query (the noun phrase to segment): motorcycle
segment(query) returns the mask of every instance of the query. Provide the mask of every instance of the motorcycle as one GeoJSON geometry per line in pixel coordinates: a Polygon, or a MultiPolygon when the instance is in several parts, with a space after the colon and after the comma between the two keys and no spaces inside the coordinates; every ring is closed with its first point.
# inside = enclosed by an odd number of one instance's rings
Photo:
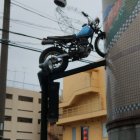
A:
{"type": "Polygon", "coordinates": [[[88,22],[88,23],[83,25],[82,28],[79,33],[71,35],[65,36],[48,36],[47,38],[43,38],[42,43],[42,45],[54,45],[44,50],[43,50],[39,58],[39,63],[41,68],[44,68],[46,65],[50,72],[63,72],[67,68],[69,61],[73,61],[80,60],[89,56],[89,55],[94,49],[95,47],[95,51],[102,57],[105,57],[105,53],[103,48],[101,49],[99,43],[100,45],[100,42],[104,41],[105,37],[106,37],[105,32],[101,31],[99,27],[98,27],[100,22],[99,18],[97,18],[94,20],[93,20],[89,17],[87,13],[83,12],[82,11],[83,16],[87,18],[88,22]],[[97,36],[94,43],[94,47],[92,44],[92,41],[94,33],[95,34],[97,34],[97,36]]]}

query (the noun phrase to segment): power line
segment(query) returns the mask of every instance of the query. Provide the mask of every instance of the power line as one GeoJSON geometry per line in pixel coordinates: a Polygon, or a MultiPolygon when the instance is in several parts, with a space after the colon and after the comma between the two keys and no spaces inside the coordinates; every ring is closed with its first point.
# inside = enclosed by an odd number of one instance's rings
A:
{"type": "MultiPolygon", "coordinates": [[[[39,12],[37,13],[42,13],[41,11],[38,10],[29,6],[15,0],[11,0],[14,2],[25,7],[33,10],[34,11],[39,12]]],[[[74,12],[79,13],[79,15],[82,15],[80,10],[79,10],[75,7],[69,6],[65,8],[68,10],[72,10],[74,12]]],[[[69,18],[75,20],[75,22],[78,22],[76,23],[81,22],[80,20],[72,18],[69,18]]],[[[56,17],[51,17],[51,16],[47,14],[47,17],[48,16],[52,19],[56,17]]],[[[44,13],[42,14],[45,14],[46,16],[46,13],[44,13]]]]}
{"type": "Polygon", "coordinates": [[[54,22],[58,22],[57,23],[59,22],[55,20],[43,15],[39,13],[29,9],[25,7],[15,3],[11,2],[11,4],[12,4],[23,9],[27,11],[35,14],[46,19],[48,19],[54,22]]]}
{"type": "Polygon", "coordinates": [[[58,29],[53,27],[48,26],[44,26],[36,24],[29,22],[21,20],[10,19],[12,20],[10,21],[16,22],[20,22],[18,23],[23,24],[21,23],[29,25],[32,26],[30,25],[44,29],[46,28],[52,30],[56,30],[54,31],[58,30],[56,31],[62,31],[58,29]]]}
{"type": "Polygon", "coordinates": [[[20,33],[6,30],[0,28],[0,31],[7,32],[21,36],[22,36],[34,39],[41,40],[43,39],[36,37],[25,34],[20,33]]]}
{"type": "Polygon", "coordinates": [[[49,15],[38,10],[29,6],[15,0],[11,0],[14,1],[16,3],[17,3],[29,9],[33,9],[32,10],[37,12],[40,13],[44,14],[50,17],[51,18],[55,18],[53,17],[52,17],[49,15]]]}
{"type": "MultiPolygon", "coordinates": [[[[62,31],[54,27],[46,26],[35,24],[27,21],[15,19],[11,18],[12,19],[7,19],[5,20],[9,20],[17,24],[18,24],[28,27],[32,27],[30,28],[38,27],[34,29],[42,29],[45,30],[43,29],[47,30],[52,30],[56,31],[56,30],[60,32],[62,32],[62,31]],[[46,28],[47,28],[48,29],[46,29],[46,28]]],[[[0,16],[1,19],[4,17],[0,16]]],[[[53,31],[52,33],[54,33],[53,31]]]]}
{"type": "MultiPolygon", "coordinates": [[[[23,36],[35,39],[41,40],[43,39],[31,36],[24,34],[11,31],[4,30],[0,28],[0,31],[8,32],[14,34],[23,36]]],[[[26,49],[29,47],[25,46],[22,46],[18,45],[15,43],[13,44],[7,44],[15,47],[18,47],[26,49]]],[[[4,44],[2,43],[8,43],[6,42],[5,41],[4,39],[3,41],[5,42],[0,42],[0,43],[4,44]]],[[[34,48],[31,48],[29,49],[34,51],[37,49],[34,50],[34,48]]],[[[91,53],[90,56],[96,57],[97,59],[97,57],[92,55],[91,53]]],[[[26,44],[28,43],[29,44],[31,45],[30,41],[29,43],[27,41],[26,44]]],[[[21,42],[21,43],[25,43],[26,42],[21,42]]],[[[41,52],[41,50],[38,51],[41,52]]],[[[34,45],[33,43],[32,45],[34,45]]],[[[12,42],[11,41],[11,43],[12,43],[12,42]]],[[[2,41],[2,40],[1,40],[1,41],[2,41]]]]}
{"type": "Polygon", "coordinates": [[[0,43],[3,44],[5,44],[11,46],[20,48],[32,51],[38,52],[42,52],[42,50],[40,49],[38,49],[31,47],[19,44],[14,43],[10,41],[0,39],[0,43]]]}
{"type": "MultiPolygon", "coordinates": [[[[26,6],[21,6],[24,5],[20,3],[20,5],[13,2],[10,3],[25,10],[29,12],[37,15],[43,18],[50,20],[59,24],[60,22],[51,18],[41,14],[37,12],[25,7],[26,6]]],[[[61,24],[64,24],[66,27],[67,25],[62,22],[61,24]]],[[[72,28],[74,27],[68,26],[70,28],[72,28]]],[[[78,30],[77,28],[76,30],[78,30]]]]}
{"type": "Polygon", "coordinates": [[[59,20],[58,24],[61,30],[63,31],[68,30],[68,27],[70,27],[72,28],[69,28],[71,32],[72,31],[74,34],[75,30],[75,29],[72,24],[71,20],[64,12],[60,7],[57,7],[56,10],[57,13],[56,18],[58,15],[58,22],[59,20]]]}
{"type": "MultiPolygon", "coordinates": [[[[4,44],[15,47],[27,50],[32,51],[39,52],[39,53],[43,51],[41,49],[37,49],[32,47],[27,46],[15,43],[11,41],[4,40],[0,39],[0,43],[3,44],[4,44]]],[[[80,59],[82,60],[77,60],[85,63],[93,63],[93,61],[84,59],[80,59]]],[[[95,57],[95,56],[94,55],[94,57],[95,57]]]]}
{"type": "Polygon", "coordinates": [[[16,43],[20,43],[30,45],[41,45],[41,43],[37,43],[27,42],[17,41],[13,41],[16,43]]]}
{"type": "MultiPolygon", "coordinates": [[[[57,28],[52,28],[54,27],[40,25],[32,23],[27,21],[21,20],[11,18],[9,19],[5,19],[8,20],[15,22],[24,23],[30,25],[32,25],[37,27],[44,28],[42,29],[46,28],[54,30],[58,30],[57,28]]],[[[4,16],[0,16],[1,20],[3,17],[4,16]]],[[[60,31],[61,30],[59,30],[59,31],[60,31]]]]}

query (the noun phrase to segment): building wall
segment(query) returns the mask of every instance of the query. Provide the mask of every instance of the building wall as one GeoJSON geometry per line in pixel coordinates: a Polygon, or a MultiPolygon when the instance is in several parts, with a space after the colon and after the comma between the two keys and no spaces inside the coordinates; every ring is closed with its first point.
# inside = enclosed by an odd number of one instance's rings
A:
{"type": "Polygon", "coordinates": [[[107,74],[107,91],[108,99],[107,97],[108,103],[108,118],[109,122],[120,119],[125,119],[129,117],[133,117],[139,115],[140,115],[140,98],[139,94],[140,90],[139,86],[140,76],[139,72],[140,70],[140,62],[139,64],[140,56],[140,4],[140,0],[113,0],[115,1],[109,0],[104,0],[103,2],[104,16],[104,27],[107,34],[107,40],[106,45],[108,52],[106,58],[107,62],[107,66],[106,70],[107,74]]]}
{"type": "MultiPolygon", "coordinates": [[[[5,111],[4,133],[4,138],[7,140],[39,140],[40,138],[40,121],[41,101],[41,93],[35,92],[33,91],[14,88],[7,88],[6,100],[5,111]]],[[[48,138],[49,140],[56,139],[62,139],[62,129],[61,127],[57,127],[55,124],[52,124],[48,125],[48,138]]]]}
{"type": "Polygon", "coordinates": [[[63,92],[64,90],[63,97],[63,101],[65,101],[69,100],[70,97],[71,99],[72,94],[76,91],[81,90],[87,88],[91,86],[91,72],[86,72],[84,73],[76,74],[73,76],[74,75],[64,78],[64,87],[63,92]],[[75,81],[76,79],[76,83],[75,81]]]}
{"type": "Polygon", "coordinates": [[[140,114],[140,87],[139,83],[140,79],[140,72],[139,74],[140,68],[140,28],[140,0],[103,0],[104,22],[104,28],[106,32],[107,36],[106,41],[106,45],[107,53],[106,58],[107,88],[107,112],[108,120],[107,127],[110,140],[123,140],[124,138],[128,140],[140,140],[140,130],[139,128],[140,122],[139,118],[140,114]]]}
{"type": "Polygon", "coordinates": [[[106,130],[106,128],[102,126],[105,125],[106,121],[106,117],[101,117],[103,118],[93,119],[89,119],[82,121],[77,121],[73,123],[68,124],[64,126],[63,131],[64,135],[63,136],[63,140],[65,139],[69,140],[73,140],[72,137],[73,134],[71,133],[73,133],[72,130],[74,127],[76,130],[76,140],[82,140],[81,133],[81,127],[87,127],[88,129],[88,140],[108,140],[108,136],[106,130]],[[103,132],[104,130],[104,134],[103,132]]]}
{"type": "MultiPolygon", "coordinates": [[[[103,130],[102,127],[104,123],[104,127],[105,126],[106,118],[106,97],[105,90],[106,92],[105,85],[105,72],[104,67],[100,67],[102,68],[99,68],[88,71],[64,78],[64,82],[63,99],[59,106],[60,108],[60,117],[58,122],[58,126],[59,125],[63,126],[63,140],[67,139],[68,140],[82,140],[81,132],[81,128],[83,127],[87,127],[88,129],[88,140],[107,140],[107,134],[104,138],[102,135],[103,130]]],[[[103,129],[106,130],[106,127],[103,129]]]]}
{"type": "Polygon", "coordinates": [[[102,101],[102,108],[105,109],[106,109],[106,99],[105,101],[106,95],[104,94],[106,90],[105,79],[105,74],[104,67],[101,68],[92,70],[84,72],[77,74],[64,78],[64,82],[63,97],[63,103],[59,105],[61,106],[65,106],[71,101],[72,101],[75,96],[81,95],[87,92],[89,92],[98,93],[101,97],[102,101]]]}
{"type": "Polygon", "coordinates": [[[38,140],[40,136],[39,131],[40,133],[40,126],[38,122],[39,122],[40,118],[40,112],[39,114],[40,108],[40,102],[39,104],[40,97],[40,93],[24,90],[13,88],[7,88],[7,95],[5,109],[5,113],[4,132],[4,138],[8,138],[11,140],[24,139],[33,140],[38,140]],[[24,99],[24,96],[25,97],[27,98],[24,99]],[[10,118],[11,116],[11,120],[10,118]],[[23,97],[23,100],[22,98],[23,97]],[[21,101],[22,100],[24,101],[21,101]]]}

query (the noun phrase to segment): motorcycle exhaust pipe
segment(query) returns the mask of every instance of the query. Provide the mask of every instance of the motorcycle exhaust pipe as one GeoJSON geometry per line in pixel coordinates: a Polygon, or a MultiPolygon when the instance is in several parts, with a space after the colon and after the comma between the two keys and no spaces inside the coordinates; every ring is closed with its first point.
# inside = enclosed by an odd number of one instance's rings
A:
{"type": "Polygon", "coordinates": [[[63,54],[61,55],[55,56],[55,58],[60,58],[65,57],[70,55],[66,54],[63,54]]]}

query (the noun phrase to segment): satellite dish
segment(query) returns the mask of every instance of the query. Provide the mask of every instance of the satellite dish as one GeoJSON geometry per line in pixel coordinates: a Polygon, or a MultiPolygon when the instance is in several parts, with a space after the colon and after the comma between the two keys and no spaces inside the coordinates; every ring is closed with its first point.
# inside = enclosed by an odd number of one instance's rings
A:
{"type": "Polygon", "coordinates": [[[66,0],[54,0],[54,2],[57,6],[64,7],[65,7],[67,3],[66,0]]]}

